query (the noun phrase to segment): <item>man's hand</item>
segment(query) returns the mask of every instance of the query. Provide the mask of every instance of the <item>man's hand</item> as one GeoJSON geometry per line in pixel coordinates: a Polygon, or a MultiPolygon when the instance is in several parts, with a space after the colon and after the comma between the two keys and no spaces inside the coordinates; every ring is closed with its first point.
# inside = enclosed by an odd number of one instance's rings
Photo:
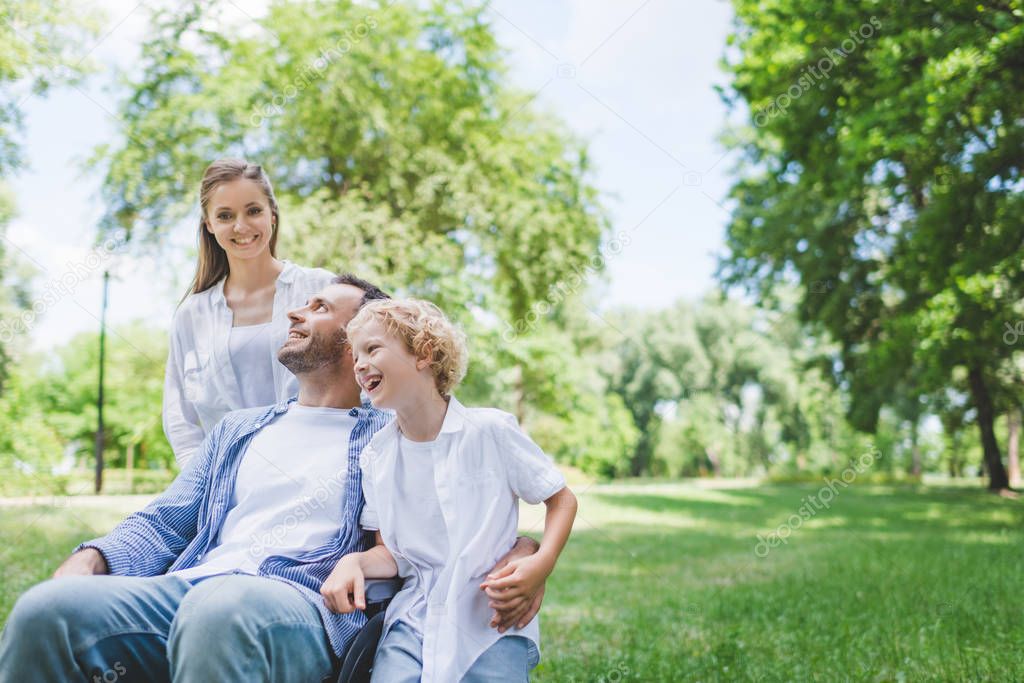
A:
{"type": "Polygon", "coordinates": [[[358,556],[350,553],[341,559],[321,587],[320,591],[328,608],[333,612],[343,614],[350,613],[357,609],[365,611],[365,579],[363,570],[358,556]]]}
{"type": "Polygon", "coordinates": [[[86,548],[73,554],[62,563],[53,574],[53,579],[69,576],[94,575],[110,573],[104,555],[94,548],[86,548]]]}
{"type": "Polygon", "coordinates": [[[533,556],[539,546],[533,539],[522,538],[506,556],[501,559],[481,585],[490,600],[488,605],[496,610],[489,625],[503,633],[513,626],[521,628],[531,621],[539,611],[544,595],[545,581],[551,570],[546,564],[533,556]]]}

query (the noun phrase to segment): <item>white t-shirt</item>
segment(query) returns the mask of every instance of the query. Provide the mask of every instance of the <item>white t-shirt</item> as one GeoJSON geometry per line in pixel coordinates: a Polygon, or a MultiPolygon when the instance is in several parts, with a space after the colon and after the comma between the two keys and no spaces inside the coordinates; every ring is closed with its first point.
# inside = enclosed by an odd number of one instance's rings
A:
{"type": "Polygon", "coordinates": [[[253,437],[240,463],[229,508],[221,528],[211,547],[197,566],[171,573],[184,579],[238,571],[255,575],[262,560],[271,555],[293,556],[325,545],[339,533],[342,525],[350,433],[358,421],[345,409],[310,407],[293,404],[288,411],[267,425],[253,437]]]}
{"type": "Polygon", "coordinates": [[[239,389],[243,405],[253,407],[276,404],[277,400],[274,387],[273,366],[265,360],[274,355],[277,349],[273,349],[272,322],[260,324],[232,327],[229,334],[229,355],[239,389]]]}
{"type": "MultiPolygon", "coordinates": [[[[359,456],[366,502],[360,521],[364,529],[379,529],[384,542],[394,557],[405,583],[386,611],[384,634],[398,621],[406,622],[422,636],[422,683],[459,681],[477,658],[503,635],[488,625],[493,612],[479,585],[496,563],[514,544],[518,522],[518,500],[539,504],[565,487],[565,479],[552,461],[519,427],[514,415],[490,408],[466,408],[452,396],[439,435],[434,441],[418,444],[403,440],[395,420],[377,432],[359,456]]],[[[527,637],[539,651],[539,627],[536,617],[522,629],[510,628],[505,634],[527,637]]]]}
{"type": "MultiPolygon", "coordinates": [[[[428,485],[434,478],[434,451],[438,442],[414,442],[400,434],[395,466],[395,490],[408,493],[408,505],[415,508],[422,524],[432,529],[443,529],[445,524],[437,492],[434,486],[428,485]]],[[[448,539],[444,533],[407,537],[405,552],[433,566],[444,566],[448,556],[448,539]]],[[[402,618],[422,639],[427,607],[426,596],[434,587],[438,575],[432,573],[424,575],[425,589],[412,596],[412,602],[402,618]]]]}

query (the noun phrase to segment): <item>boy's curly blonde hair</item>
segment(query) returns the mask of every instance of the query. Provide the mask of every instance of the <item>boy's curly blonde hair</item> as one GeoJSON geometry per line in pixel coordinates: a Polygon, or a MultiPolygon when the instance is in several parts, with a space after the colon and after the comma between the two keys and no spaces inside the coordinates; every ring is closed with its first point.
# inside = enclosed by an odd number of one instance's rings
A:
{"type": "Polygon", "coordinates": [[[348,334],[372,320],[380,322],[387,332],[396,336],[404,342],[408,350],[417,358],[429,357],[437,391],[446,398],[465,376],[468,362],[468,353],[465,334],[434,304],[419,298],[372,300],[361,307],[346,328],[348,334]]]}

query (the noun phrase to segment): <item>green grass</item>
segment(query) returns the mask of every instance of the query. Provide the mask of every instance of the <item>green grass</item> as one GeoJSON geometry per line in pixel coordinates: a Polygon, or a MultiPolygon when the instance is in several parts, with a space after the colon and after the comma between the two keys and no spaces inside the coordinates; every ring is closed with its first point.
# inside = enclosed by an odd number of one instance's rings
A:
{"type": "MultiPolygon", "coordinates": [[[[1001,499],[979,490],[949,487],[856,485],[841,490],[829,510],[821,510],[764,558],[755,555],[756,534],[770,532],[798,511],[804,497],[818,492],[820,484],[721,485],[689,482],[579,485],[581,503],[576,529],[550,582],[542,615],[543,661],[534,673],[534,681],[588,681],[845,680],[870,681],[1023,680],[1021,597],[1024,593],[1024,502],[1001,499]]],[[[140,499],[107,498],[92,508],[72,497],[66,507],[40,506],[0,509],[0,619],[5,619],[18,593],[45,577],[77,542],[107,529],[140,499]]],[[[540,530],[544,508],[524,508],[523,529],[540,530]]]]}

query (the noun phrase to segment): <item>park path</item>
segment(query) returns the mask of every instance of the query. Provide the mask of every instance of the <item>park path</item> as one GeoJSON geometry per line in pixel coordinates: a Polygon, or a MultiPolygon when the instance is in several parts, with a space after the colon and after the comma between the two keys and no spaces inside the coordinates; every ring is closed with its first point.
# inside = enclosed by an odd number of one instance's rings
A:
{"type": "Polygon", "coordinates": [[[104,509],[123,508],[130,510],[141,509],[154,498],[156,494],[137,494],[133,495],[77,495],[73,496],[49,495],[14,497],[0,497],[0,508],[11,507],[21,507],[37,505],[52,505],[62,507],[67,507],[72,503],[77,508],[100,508],[104,509]]]}

